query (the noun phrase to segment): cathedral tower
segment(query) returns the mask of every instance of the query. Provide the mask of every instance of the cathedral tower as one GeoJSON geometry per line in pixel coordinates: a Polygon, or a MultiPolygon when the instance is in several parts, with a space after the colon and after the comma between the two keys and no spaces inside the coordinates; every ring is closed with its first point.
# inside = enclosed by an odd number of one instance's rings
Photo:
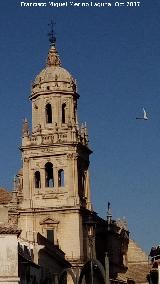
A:
{"type": "Polygon", "coordinates": [[[90,197],[89,172],[89,155],[92,153],[88,146],[88,138],[86,125],[79,126],[77,115],[77,102],[79,98],[76,82],[68,71],[61,67],[61,62],[55,44],[55,39],[51,43],[45,68],[37,75],[33,83],[30,98],[32,105],[32,130],[30,131],[26,118],[23,124],[22,144],[21,148],[22,154],[23,168],[17,177],[17,186],[18,190],[17,195],[19,199],[19,215],[18,222],[19,226],[22,230],[22,237],[32,242],[36,242],[36,236],[38,232],[52,241],[64,251],[68,260],[72,262],[76,261],[80,263],[85,257],[85,241],[84,216],[89,213],[91,208],[90,197]]]}

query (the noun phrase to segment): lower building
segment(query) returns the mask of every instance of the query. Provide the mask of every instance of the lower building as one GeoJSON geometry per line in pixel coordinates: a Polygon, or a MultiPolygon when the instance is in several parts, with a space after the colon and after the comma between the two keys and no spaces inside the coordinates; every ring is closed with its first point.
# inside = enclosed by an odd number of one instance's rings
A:
{"type": "Polygon", "coordinates": [[[129,241],[127,256],[128,260],[128,268],[125,274],[119,274],[119,278],[125,281],[127,281],[127,279],[131,281],[133,281],[137,284],[148,284],[147,276],[149,272],[150,266],[149,268],[148,256],[139,246],[136,242],[131,239],[129,241]]]}

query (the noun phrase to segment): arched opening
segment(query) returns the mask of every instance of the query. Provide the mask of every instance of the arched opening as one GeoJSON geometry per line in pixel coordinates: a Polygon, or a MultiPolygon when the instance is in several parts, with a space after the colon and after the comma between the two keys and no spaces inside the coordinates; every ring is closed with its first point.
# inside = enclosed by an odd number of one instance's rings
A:
{"type": "Polygon", "coordinates": [[[49,162],[47,164],[46,162],[45,169],[45,183],[46,187],[54,187],[54,183],[53,172],[53,164],[49,162]]]}
{"type": "Polygon", "coordinates": [[[41,186],[41,182],[40,173],[41,172],[37,171],[35,173],[35,188],[40,188],[41,186]]]}
{"type": "Polygon", "coordinates": [[[80,163],[79,162],[78,171],[78,190],[80,197],[84,197],[85,195],[85,190],[86,178],[86,174],[84,169],[82,168],[80,163]]]}
{"type": "Polygon", "coordinates": [[[76,277],[73,272],[70,268],[67,268],[65,269],[61,272],[59,280],[59,284],[65,284],[69,283],[76,284],[77,282],[76,277]]]}
{"type": "Polygon", "coordinates": [[[49,102],[46,106],[46,123],[52,123],[52,107],[50,103],[49,102]]]}
{"type": "Polygon", "coordinates": [[[66,123],[66,105],[64,102],[62,105],[62,123],[66,123]]]}
{"type": "Polygon", "coordinates": [[[58,186],[60,187],[64,187],[64,170],[62,169],[61,168],[58,172],[58,186]]]}
{"type": "Polygon", "coordinates": [[[78,284],[87,283],[93,283],[92,281],[93,279],[94,283],[101,284],[105,284],[105,271],[103,265],[96,259],[92,259],[85,263],[84,266],[83,266],[79,277],[78,284]]]}

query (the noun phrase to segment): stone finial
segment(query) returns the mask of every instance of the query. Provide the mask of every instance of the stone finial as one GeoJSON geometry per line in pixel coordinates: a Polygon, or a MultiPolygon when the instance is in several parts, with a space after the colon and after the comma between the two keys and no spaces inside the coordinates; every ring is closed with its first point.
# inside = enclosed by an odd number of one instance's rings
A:
{"type": "Polygon", "coordinates": [[[81,127],[81,135],[84,135],[84,124],[82,122],[81,127]]]}
{"type": "Polygon", "coordinates": [[[127,221],[125,217],[121,218],[123,219],[117,219],[116,221],[116,225],[120,227],[122,229],[128,230],[128,226],[127,221]]]}
{"type": "Polygon", "coordinates": [[[10,202],[10,207],[15,208],[17,207],[17,200],[18,202],[17,197],[17,181],[15,176],[13,179],[13,185],[12,198],[10,202]]]}
{"type": "Polygon", "coordinates": [[[77,92],[77,88],[76,79],[75,81],[72,77],[71,79],[71,86],[74,92],[77,92]]]}
{"type": "Polygon", "coordinates": [[[85,121],[84,126],[84,132],[86,137],[88,137],[87,125],[85,121]]]}
{"type": "Polygon", "coordinates": [[[28,137],[29,135],[29,125],[27,120],[26,117],[23,123],[22,132],[22,137],[28,137]]]}
{"type": "Polygon", "coordinates": [[[84,133],[86,141],[87,144],[89,142],[88,137],[88,131],[86,122],[85,121],[84,128],[84,133]]]}
{"type": "Polygon", "coordinates": [[[47,64],[47,66],[61,66],[61,62],[57,51],[55,46],[51,46],[51,47],[48,53],[47,64]]]}
{"type": "Polygon", "coordinates": [[[109,201],[108,203],[108,207],[107,214],[107,223],[110,224],[112,219],[111,205],[109,201]]]}
{"type": "Polygon", "coordinates": [[[13,190],[16,191],[17,187],[17,183],[16,178],[14,175],[13,182],[13,190]]]}

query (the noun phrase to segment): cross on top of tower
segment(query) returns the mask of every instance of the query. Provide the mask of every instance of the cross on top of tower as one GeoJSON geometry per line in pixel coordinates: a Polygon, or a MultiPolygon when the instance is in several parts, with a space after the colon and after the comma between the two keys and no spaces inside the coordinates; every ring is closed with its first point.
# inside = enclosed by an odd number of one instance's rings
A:
{"type": "Polygon", "coordinates": [[[55,21],[54,23],[52,19],[49,25],[48,23],[48,26],[50,26],[50,32],[48,34],[49,40],[51,45],[48,55],[47,62],[47,66],[61,66],[61,62],[55,45],[56,41],[55,33],[54,29],[55,21]]]}
{"type": "Polygon", "coordinates": [[[55,22],[54,23],[52,19],[49,25],[48,23],[48,26],[50,26],[50,32],[48,33],[49,41],[51,44],[51,45],[55,46],[56,41],[55,30],[54,32],[54,27],[56,23],[55,22]]]}

